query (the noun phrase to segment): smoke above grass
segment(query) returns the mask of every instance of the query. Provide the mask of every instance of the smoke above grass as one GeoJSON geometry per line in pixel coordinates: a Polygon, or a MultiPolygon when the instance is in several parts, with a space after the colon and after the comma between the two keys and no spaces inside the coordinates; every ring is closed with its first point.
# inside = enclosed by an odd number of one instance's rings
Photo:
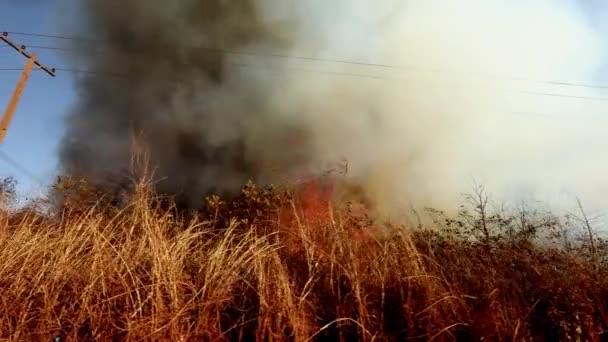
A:
{"type": "Polygon", "coordinates": [[[79,97],[68,118],[61,156],[64,171],[100,182],[114,181],[117,173],[129,167],[131,131],[142,129],[160,190],[180,195],[194,206],[210,192],[232,193],[250,178],[262,184],[316,175],[333,163],[348,160],[348,180],[361,186],[378,207],[392,213],[409,204],[448,208],[456,205],[475,179],[504,199],[534,197],[558,206],[578,195],[598,205],[608,186],[603,170],[608,165],[606,127],[607,90],[541,81],[561,81],[584,84],[597,83],[606,53],[601,27],[593,26],[588,8],[575,1],[390,0],[374,1],[185,0],[175,1],[147,0],[112,1],[108,0],[62,1],[63,6],[78,6],[83,19],[78,23],[62,23],[62,27],[105,42],[97,44],[74,42],[80,53],[69,61],[76,66],[99,73],[78,78],[79,97]]]}

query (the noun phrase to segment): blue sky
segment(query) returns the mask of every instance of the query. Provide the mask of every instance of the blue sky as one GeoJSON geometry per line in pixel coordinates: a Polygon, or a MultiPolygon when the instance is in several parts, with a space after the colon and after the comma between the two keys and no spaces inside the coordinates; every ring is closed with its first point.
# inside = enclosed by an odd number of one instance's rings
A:
{"type": "MultiPolygon", "coordinates": [[[[57,154],[58,144],[63,132],[62,121],[75,97],[71,74],[59,72],[55,78],[38,70],[33,73],[28,82],[5,140],[0,149],[23,168],[29,171],[30,176],[0,158],[0,176],[15,176],[19,179],[21,193],[34,194],[44,190],[45,185],[53,180],[57,170],[57,154]]],[[[0,31],[15,31],[52,34],[58,32],[52,27],[50,15],[53,11],[53,1],[41,0],[5,0],[10,4],[0,12],[0,31]]],[[[3,113],[20,75],[19,71],[0,71],[0,103],[3,113]]],[[[0,68],[21,68],[24,64],[26,59],[10,48],[0,46],[0,68]]],[[[28,49],[32,52],[36,53],[40,61],[52,67],[66,67],[60,51],[28,49]]],[[[11,39],[19,44],[30,45],[59,46],[62,42],[55,39],[10,35],[11,39]]]]}

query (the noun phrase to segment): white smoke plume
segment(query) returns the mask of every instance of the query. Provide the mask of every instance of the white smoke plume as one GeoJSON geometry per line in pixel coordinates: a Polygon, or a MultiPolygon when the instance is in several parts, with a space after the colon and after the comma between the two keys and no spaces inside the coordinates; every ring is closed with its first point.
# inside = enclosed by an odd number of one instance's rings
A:
{"type": "Polygon", "coordinates": [[[607,53],[601,22],[602,5],[579,1],[425,0],[304,0],[300,1],[268,0],[228,1],[214,0],[86,0],[79,3],[85,18],[77,29],[104,42],[105,53],[91,53],[89,44],[72,63],[102,73],[112,70],[129,75],[127,79],[81,79],[81,95],[67,123],[68,129],[61,157],[66,171],[99,180],[129,164],[129,128],[144,128],[162,190],[185,194],[190,202],[199,200],[210,191],[233,191],[249,178],[263,182],[277,182],[276,174],[259,165],[278,164],[294,175],[311,174],[330,162],[348,159],[350,180],[361,185],[380,208],[395,212],[411,204],[449,209],[459,204],[462,192],[470,191],[473,178],[502,199],[535,198],[555,206],[569,205],[577,195],[593,208],[600,208],[608,188],[607,165],[608,89],[580,86],[599,84],[607,53]]]}

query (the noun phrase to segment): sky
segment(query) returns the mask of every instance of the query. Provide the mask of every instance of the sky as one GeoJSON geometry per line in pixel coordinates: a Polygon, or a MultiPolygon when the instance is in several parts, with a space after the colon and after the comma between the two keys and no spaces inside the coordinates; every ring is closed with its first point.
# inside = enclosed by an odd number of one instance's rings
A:
{"type": "MultiPolygon", "coordinates": [[[[0,158],[0,177],[13,176],[19,180],[19,190],[21,194],[34,195],[42,193],[47,185],[53,181],[57,168],[57,154],[58,144],[63,132],[62,122],[68,109],[74,98],[74,91],[71,75],[58,71],[55,79],[37,69],[32,74],[23,93],[7,135],[0,149],[19,166],[0,158]]],[[[0,12],[0,31],[9,31],[51,34],[55,32],[49,13],[53,13],[53,1],[41,0],[0,0],[0,3],[9,3],[0,12]]],[[[4,107],[11,97],[21,72],[0,70],[0,102],[4,107]]],[[[23,68],[26,59],[11,48],[0,46],[0,69],[23,68]]],[[[40,61],[50,67],[60,68],[65,65],[60,51],[33,49],[28,51],[36,53],[40,61]]],[[[57,46],[62,42],[55,39],[12,35],[8,37],[18,44],[26,45],[57,46]]]]}

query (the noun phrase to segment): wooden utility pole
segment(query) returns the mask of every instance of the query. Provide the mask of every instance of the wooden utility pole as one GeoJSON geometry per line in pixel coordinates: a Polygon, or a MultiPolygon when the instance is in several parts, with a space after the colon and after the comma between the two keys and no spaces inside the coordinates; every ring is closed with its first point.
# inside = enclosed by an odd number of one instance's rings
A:
{"type": "Polygon", "coordinates": [[[22,45],[20,47],[8,38],[8,33],[4,32],[0,34],[0,39],[6,43],[26,58],[28,58],[23,71],[3,117],[0,122],[0,143],[2,143],[6,135],[8,128],[13,117],[18,103],[34,66],[35,65],[51,76],[55,77],[55,68],[48,68],[37,60],[35,54],[30,54],[25,51],[26,47],[22,45]]]}

